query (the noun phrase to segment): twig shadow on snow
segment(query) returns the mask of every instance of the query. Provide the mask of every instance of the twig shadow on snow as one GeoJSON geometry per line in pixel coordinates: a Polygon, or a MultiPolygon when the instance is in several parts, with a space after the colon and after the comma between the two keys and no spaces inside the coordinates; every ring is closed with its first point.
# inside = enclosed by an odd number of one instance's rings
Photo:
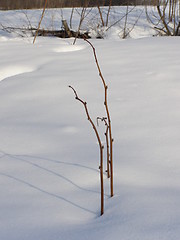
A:
{"type": "MultiPolygon", "coordinates": [[[[39,156],[21,155],[16,155],[10,154],[1,150],[0,149],[1,156],[0,154],[0,159],[1,159],[7,156],[7,157],[12,158],[19,161],[23,162],[32,166],[40,169],[44,171],[52,174],[60,178],[69,183],[75,187],[83,191],[92,192],[90,193],[98,194],[99,196],[100,192],[99,191],[91,190],[84,188],[75,183],[70,179],[56,172],[44,167],[29,160],[26,159],[33,159],[44,160],[50,162],[54,162],[54,163],[67,165],[75,167],[84,168],[95,172],[99,174],[99,171],[93,168],[83,165],[69,162],[65,162],[51,159],[47,158],[37,157],[39,156]]],[[[56,195],[58,194],[51,193],[28,182],[14,176],[12,176],[8,174],[0,172],[0,175],[4,176],[17,181],[35,189],[43,193],[62,200],[74,206],[90,213],[96,214],[97,213],[93,211],[79,205],[67,199],[62,196],[56,195]]],[[[105,196],[108,197],[108,195],[105,196]]]]}
{"type": "Polygon", "coordinates": [[[38,164],[32,162],[28,160],[23,159],[23,157],[25,157],[43,160],[49,161],[53,162],[58,163],[69,165],[75,166],[78,167],[86,168],[97,172],[98,173],[99,173],[98,170],[91,168],[78,164],[69,163],[63,162],[58,161],[45,158],[37,157],[33,156],[21,155],[15,155],[7,153],[1,150],[0,149],[1,154],[2,152],[3,154],[0,158],[7,156],[11,158],[16,159],[16,160],[24,162],[35,167],[52,174],[55,175],[60,178],[69,183],[75,187],[81,190],[94,193],[96,194],[100,194],[100,192],[92,190],[87,189],[82,187],[75,183],[70,179],[56,172],[46,168],[38,164]]]}
{"type": "Polygon", "coordinates": [[[16,177],[12,176],[11,175],[0,172],[0,175],[3,176],[4,176],[11,179],[26,185],[43,193],[48,195],[62,200],[78,208],[90,213],[96,214],[96,212],[90,210],[75,203],[63,197],[53,193],[51,193],[36,186],[23,180],[16,177]]]}
{"type": "MultiPolygon", "coordinates": [[[[5,156],[7,156],[18,159],[19,158],[24,158],[22,157],[26,158],[35,159],[42,160],[55,163],[60,164],[72,166],[76,167],[83,168],[94,171],[95,172],[99,173],[100,172],[96,169],[91,167],[89,167],[85,165],[75,163],[67,162],[51,159],[44,157],[35,156],[27,155],[20,155],[10,154],[5,152],[0,149],[0,152],[4,155],[0,156],[0,158],[1,158],[5,156]]],[[[26,161],[25,159],[20,159],[18,160],[22,160],[26,161]]]]}

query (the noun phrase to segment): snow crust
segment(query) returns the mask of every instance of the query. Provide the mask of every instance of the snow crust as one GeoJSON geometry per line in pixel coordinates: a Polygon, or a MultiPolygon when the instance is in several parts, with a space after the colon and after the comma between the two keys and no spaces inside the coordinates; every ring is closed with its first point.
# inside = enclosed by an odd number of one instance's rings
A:
{"type": "Polygon", "coordinates": [[[32,46],[32,39],[10,38],[2,34],[0,42],[0,131],[1,135],[0,140],[0,240],[77,240],[103,239],[140,240],[178,240],[180,235],[180,210],[179,206],[180,198],[180,163],[179,159],[180,153],[179,143],[180,139],[180,115],[179,111],[180,93],[179,68],[180,64],[179,37],[173,37],[130,39],[123,41],[110,39],[104,40],[91,40],[96,48],[100,65],[105,78],[109,87],[109,103],[111,112],[114,140],[114,152],[115,194],[114,198],[109,198],[109,183],[105,176],[105,214],[100,217],[99,152],[97,142],[93,132],[86,118],[83,107],[75,101],[73,93],[68,85],[74,86],[82,98],[87,101],[90,113],[94,120],[98,116],[104,116],[103,95],[102,86],[94,61],[91,48],[82,40],[78,40],[77,45],[72,46],[73,39],[38,38],[36,44],[32,46]]]}

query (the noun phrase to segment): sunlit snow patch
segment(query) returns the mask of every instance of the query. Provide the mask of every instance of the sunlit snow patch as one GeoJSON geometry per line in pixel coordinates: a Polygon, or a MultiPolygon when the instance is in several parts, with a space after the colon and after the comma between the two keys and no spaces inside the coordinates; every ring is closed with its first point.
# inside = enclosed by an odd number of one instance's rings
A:
{"type": "Polygon", "coordinates": [[[5,36],[0,36],[0,42],[4,42],[8,40],[7,39],[5,36]]]}
{"type": "Polygon", "coordinates": [[[68,45],[66,46],[60,46],[55,48],[54,51],[55,52],[68,52],[79,51],[85,48],[85,45],[68,45]]]}
{"type": "Polygon", "coordinates": [[[34,71],[35,70],[31,67],[21,66],[5,66],[7,67],[0,68],[0,81],[1,81],[7,78],[17,75],[30,72],[34,71]]]}

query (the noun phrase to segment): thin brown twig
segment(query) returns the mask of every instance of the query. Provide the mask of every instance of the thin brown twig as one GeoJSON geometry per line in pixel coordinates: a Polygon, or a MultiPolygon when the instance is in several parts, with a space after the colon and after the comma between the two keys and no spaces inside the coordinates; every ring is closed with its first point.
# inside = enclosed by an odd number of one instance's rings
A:
{"type": "Polygon", "coordinates": [[[110,0],[107,14],[106,19],[106,28],[108,26],[109,18],[112,4],[112,0],[110,0]]]}
{"type": "Polygon", "coordinates": [[[102,74],[99,63],[97,57],[96,53],[96,49],[95,48],[91,42],[84,38],[84,39],[91,47],[93,51],[95,62],[98,69],[99,75],[102,81],[104,88],[104,104],[106,111],[108,122],[109,129],[108,127],[109,132],[110,150],[110,182],[111,198],[114,194],[113,189],[113,141],[112,134],[111,119],[108,104],[108,99],[107,95],[108,87],[102,74]]]}
{"type": "Polygon", "coordinates": [[[35,34],[35,35],[33,42],[34,45],[36,38],[38,34],[38,32],[40,28],[41,23],[43,19],[45,11],[47,4],[48,0],[45,0],[45,2],[43,10],[40,21],[39,22],[37,30],[35,34]]]}
{"type": "Polygon", "coordinates": [[[103,28],[105,26],[104,21],[102,14],[102,12],[100,8],[100,7],[99,3],[97,7],[98,9],[101,21],[103,28]]]}
{"type": "Polygon", "coordinates": [[[99,167],[100,171],[100,175],[101,191],[101,215],[103,215],[104,211],[104,192],[103,175],[103,150],[104,146],[103,146],[97,129],[94,123],[89,114],[89,112],[87,106],[87,102],[84,101],[80,98],[79,97],[75,89],[71,86],[68,87],[71,88],[73,90],[75,97],[76,100],[83,104],[83,106],[84,106],[88,121],[89,121],[92,126],[97,138],[99,146],[100,152],[100,165],[99,167]]]}
{"type": "Polygon", "coordinates": [[[97,117],[97,123],[98,125],[98,120],[101,120],[103,123],[104,121],[104,123],[106,127],[105,135],[106,141],[106,155],[107,163],[106,161],[107,168],[106,170],[107,174],[107,178],[110,178],[110,165],[109,167],[110,163],[110,159],[109,148],[109,136],[108,138],[109,127],[107,122],[107,118],[106,117],[102,117],[101,119],[101,117],[97,117]]]}
{"type": "Polygon", "coordinates": [[[132,12],[135,8],[135,5],[133,8],[129,10],[129,12],[124,15],[119,19],[109,26],[106,30],[107,31],[112,27],[116,25],[118,23],[125,17],[126,17],[126,15],[132,12]]]}

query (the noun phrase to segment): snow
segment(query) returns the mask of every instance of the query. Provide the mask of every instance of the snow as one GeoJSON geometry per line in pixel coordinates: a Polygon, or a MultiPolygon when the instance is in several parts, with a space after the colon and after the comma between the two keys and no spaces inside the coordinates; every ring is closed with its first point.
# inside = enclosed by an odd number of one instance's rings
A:
{"type": "MultiPolygon", "coordinates": [[[[111,7],[111,13],[107,27],[101,27],[102,22],[99,16],[98,8],[87,8],[85,13],[86,13],[80,29],[82,32],[86,31],[90,32],[91,37],[96,38],[94,37],[100,36],[106,39],[110,39],[108,38],[119,40],[123,35],[126,18],[127,6],[122,6],[118,7],[111,7]]],[[[4,29],[6,29],[6,36],[13,38],[17,36],[31,36],[31,31],[27,32],[23,32],[18,30],[20,28],[37,28],[39,22],[41,17],[42,12],[41,8],[36,10],[27,10],[5,11],[0,11],[0,33],[4,29]],[[11,29],[7,28],[11,26],[11,29]]],[[[142,6],[128,6],[128,15],[127,19],[126,28],[127,37],[134,38],[150,37],[150,36],[158,34],[154,27],[151,23],[147,21],[146,9],[142,6]]],[[[71,13],[71,9],[66,8],[64,9],[47,9],[43,18],[41,25],[41,29],[59,30],[62,26],[62,20],[66,20],[69,26],[70,25],[75,32],[79,27],[80,18],[82,9],[75,9],[72,18],[72,23],[70,24],[71,13]]],[[[147,11],[151,14],[153,14],[151,21],[153,21],[158,27],[160,24],[158,20],[157,12],[152,12],[152,7],[147,7],[147,11]]],[[[105,23],[107,18],[108,7],[101,8],[104,21],[105,23]]]]}
{"type": "Polygon", "coordinates": [[[80,97],[87,101],[90,114],[94,120],[99,116],[104,116],[102,84],[97,71],[90,46],[82,40],[77,40],[76,46],[72,45],[73,39],[37,38],[36,45],[32,44],[32,38],[21,38],[1,32],[0,41],[0,134],[0,190],[1,194],[0,203],[0,240],[7,240],[77,240],[103,239],[142,240],[178,240],[180,235],[180,210],[178,206],[180,199],[180,168],[179,127],[180,117],[179,108],[180,96],[179,67],[180,63],[179,52],[179,37],[155,37],[121,40],[110,36],[104,40],[91,40],[96,49],[101,69],[109,87],[109,106],[111,112],[114,142],[114,188],[115,194],[114,198],[109,197],[109,181],[104,173],[105,191],[105,214],[100,218],[99,151],[96,138],[92,129],[88,122],[82,105],[74,99],[74,94],[67,86],[72,85],[77,91],[80,97]]]}

